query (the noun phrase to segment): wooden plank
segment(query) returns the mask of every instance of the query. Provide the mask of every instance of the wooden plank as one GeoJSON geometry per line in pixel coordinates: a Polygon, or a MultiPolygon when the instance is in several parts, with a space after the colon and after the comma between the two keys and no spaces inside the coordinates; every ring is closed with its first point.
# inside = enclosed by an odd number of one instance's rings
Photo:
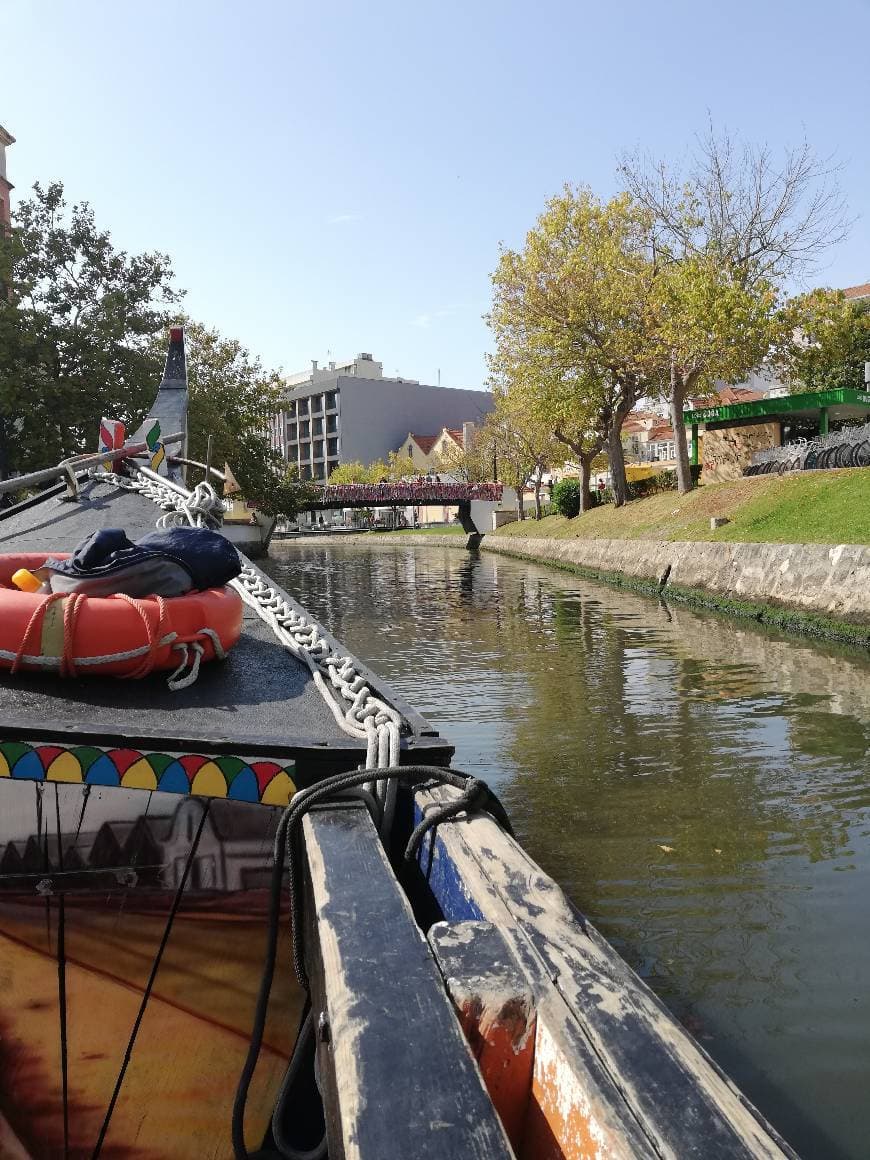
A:
{"type": "Polygon", "coordinates": [[[520,1151],[532,1088],[536,1023],[533,994],[530,987],[497,928],[490,923],[470,921],[458,923],[437,923],[428,931],[428,939],[493,1103],[515,1151],[520,1151]]]}
{"type": "Polygon", "coordinates": [[[313,1008],[319,1031],[319,1061],[331,1160],[406,1160],[509,1159],[513,1154],[447,996],[432,954],[390,867],[366,809],[357,807],[316,810],[303,820],[309,878],[311,930],[306,942],[306,958],[311,979],[313,1008]]]}
{"type": "MultiPolygon", "coordinates": [[[[632,1121],[643,1131],[647,1156],[777,1158],[795,1154],[594,928],[576,912],[554,881],[490,818],[480,815],[440,826],[432,851],[427,840],[419,858],[424,870],[431,860],[429,879],[447,919],[484,918],[499,927],[532,982],[538,1009],[536,1063],[541,1055],[542,1035],[553,1039],[549,1052],[556,1081],[568,1076],[566,1068],[584,1076],[579,1086],[597,1117],[608,1111],[627,1129],[632,1121]],[[559,1016],[557,997],[567,1009],[568,1019],[559,1016]],[[458,882],[463,888],[443,889],[440,885],[458,882]],[[599,1065],[590,1069],[590,1053],[599,1065]],[[471,914],[464,899],[471,898],[471,914]]],[[[456,793],[443,787],[417,793],[417,809],[456,793]]],[[[622,1154],[607,1150],[615,1145],[611,1136],[601,1155],[622,1154]]],[[[573,1114],[574,1109],[562,1099],[563,1109],[573,1114]]]]}

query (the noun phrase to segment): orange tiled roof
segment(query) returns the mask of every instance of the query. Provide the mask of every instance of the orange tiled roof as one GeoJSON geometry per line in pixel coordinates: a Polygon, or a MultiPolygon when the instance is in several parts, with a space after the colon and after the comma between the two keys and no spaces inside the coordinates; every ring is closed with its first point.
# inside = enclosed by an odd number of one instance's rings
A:
{"type": "Polygon", "coordinates": [[[447,433],[457,444],[460,448],[464,448],[463,435],[463,431],[460,429],[446,429],[447,433]]]}
{"type": "Polygon", "coordinates": [[[435,435],[423,435],[412,433],[410,436],[425,455],[429,454],[437,441],[439,436],[435,435]]]}
{"type": "Polygon", "coordinates": [[[764,398],[764,394],[760,392],[747,388],[726,386],[717,391],[721,403],[725,405],[740,403],[757,401],[764,398]]]}
{"type": "Polygon", "coordinates": [[[870,283],[865,283],[843,289],[844,296],[848,299],[857,299],[870,297],[870,283]]]}

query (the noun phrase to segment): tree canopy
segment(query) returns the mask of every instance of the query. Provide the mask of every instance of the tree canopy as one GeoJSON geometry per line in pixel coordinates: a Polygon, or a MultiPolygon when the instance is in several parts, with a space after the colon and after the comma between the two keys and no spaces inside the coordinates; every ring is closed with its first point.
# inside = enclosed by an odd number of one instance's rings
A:
{"type": "Polygon", "coordinates": [[[791,305],[795,315],[790,319],[795,337],[780,353],[780,367],[789,379],[792,391],[819,391],[841,387],[860,390],[865,388],[865,363],[870,362],[870,300],[847,301],[842,293],[820,290],[806,295],[791,305]]]}
{"type": "Polygon", "coordinates": [[[100,418],[105,414],[131,425],[142,417],[160,378],[163,354],[155,348],[155,338],[164,333],[180,293],[173,288],[169,258],[157,252],[132,255],[114,249],[109,233],[99,230],[87,202],[68,208],[61,183],[35,187],[32,197],[17,204],[14,229],[1,240],[4,293],[0,295],[0,477],[47,465],[80,450],[95,449],[100,418]]]}
{"type": "MultiPolygon", "coordinates": [[[[0,478],[52,464],[73,453],[95,449],[102,416],[122,420],[131,432],[144,417],[154,398],[163,368],[169,325],[176,320],[181,293],[174,288],[169,257],[160,253],[129,254],[115,249],[110,234],[98,228],[88,203],[67,206],[62,184],[34,185],[33,196],[17,204],[13,230],[0,240],[0,478]]],[[[187,318],[185,322],[189,378],[189,449],[192,458],[205,459],[208,436],[213,436],[212,464],[219,468],[227,460],[247,497],[260,503],[265,511],[293,514],[308,495],[268,443],[268,421],[281,407],[282,382],[276,372],[267,370],[238,342],[187,318]]]]}
{"type": "Polygon", "coordinates": [[[359,461],[352,461],[341,464],[332,471],[327,482],[335,485],[355,483],[366,483],[375,484],[385,481],[394,481],[413,476],[418,473],[411,457],[395,451],[390,451],[386,462],[382,460],[376,460],[367,465],[359,461]]]}
{"type": "Polygon", "coordinates": [[[265,370],[257,359],[236,340],[223,337],[216,330],[190,320],[184,320],[188,371],[189,397],[188,422],[190,457],[202,461],[206,459],[208,438],[213,437],[211,464],[220,470],[225,462],[229,464],[246,498],[255,502],[267,513],[292,516],[303,506],[312,489],[300,483],[279,453],[273,450],[267,433],[270,419],[283,409],[283,383],[277,372],[265,370]]]}
{"type": "Polygon", "coordinates": [[[496,343],[490,362],[494,389],[504,391],[538,421],[549,425],[550,433],[580,460],[588,493],[589,464],[607,443],[619,501],[625,502],[624,471],[620,433],[623,420],[642,393],[655,369],[649,340],[653,327],[654,270],[648,256],[649,215],[624,194],[603,203],[587,189],[567,187],[549,201],[520,252],[504,249],[493,277],[493,306],[488,320],[496,343]]]}

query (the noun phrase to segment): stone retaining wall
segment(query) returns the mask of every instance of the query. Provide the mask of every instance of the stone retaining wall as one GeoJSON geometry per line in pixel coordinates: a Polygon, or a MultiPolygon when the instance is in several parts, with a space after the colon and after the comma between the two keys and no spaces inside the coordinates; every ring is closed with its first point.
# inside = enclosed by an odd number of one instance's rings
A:
{"type": "Polygon", "coordinates": [[[574,565],[581,568],[604,573],[618,573],[660,586],[665,597],[669,586],[699,589],[751,602],[771,603],[859,624],[870,624],[870,547],[859,545],[815,545],[760,543],[669,542],[637,540],[606,540],[512,539],[505,537],[486,537],[483,549],[539,561],[574,565]]]}
{"type": "MultiPolygon", "coordinates": [[[[669,586],[702,590],[743,601],[778,605],[861,625],[870,624],[870,546],[756,543],[674,542],[639,540],[525,538],[489,535],[483,538],[481,550],[540,562],[568,565],[603,574],[620,574],[659,587],[666,597],[669,586]]],[[[464,535],[368,535],[364,539],[367,546],[383,544],[466,549],[464,535]]]]}

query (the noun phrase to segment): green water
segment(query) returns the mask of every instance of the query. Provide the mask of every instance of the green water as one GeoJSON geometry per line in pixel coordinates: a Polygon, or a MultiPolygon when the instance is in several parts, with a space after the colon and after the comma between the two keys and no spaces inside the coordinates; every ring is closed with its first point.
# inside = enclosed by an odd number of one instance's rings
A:
{"type": "Polygon", "coordinates": [[[306,607],[457,745],[456,764],[486,778],[500,792],[523,843],[803,1156],[829,1158],[870,1157],[870,874],[870,661],[866,654],[809,643],[745,623],[673,607],[524,562],[436,547],[276,545],[266,568],[306,607]]]}

